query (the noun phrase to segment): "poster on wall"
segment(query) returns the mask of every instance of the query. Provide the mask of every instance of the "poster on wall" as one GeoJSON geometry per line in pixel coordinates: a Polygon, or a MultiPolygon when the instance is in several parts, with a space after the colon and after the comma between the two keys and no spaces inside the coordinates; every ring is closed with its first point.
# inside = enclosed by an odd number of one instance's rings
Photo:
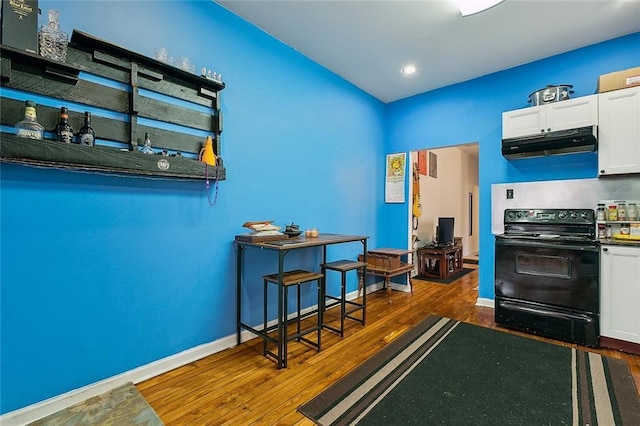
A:
{"type": "Polygon", "coordinates": [[[427,174],[427,152],[426,150],[422,150],[417,152],[418,158],[418,170],[420,174],[426,176],[427,174]]]}
{"type": "Polygon", "coordinates": [[[385,202],[388,203],[405,203],[405,190],[406,158],[406,153],[398,153],[396,154],[388,154],[386,157],[385,202]]]}

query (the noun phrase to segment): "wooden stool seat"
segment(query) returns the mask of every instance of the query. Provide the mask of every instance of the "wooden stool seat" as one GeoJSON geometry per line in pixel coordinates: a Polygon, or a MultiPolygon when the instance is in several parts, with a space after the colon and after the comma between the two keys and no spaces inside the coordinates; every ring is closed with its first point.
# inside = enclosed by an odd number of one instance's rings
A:
{"type": "Polygon", "coordinates": [[[341,272],[346,272],[351,270],[358,269],[365,267],[366,263],[360,261],[344,260],[340,260],[338,261],[331,262],[321,265],[326,269],[333,270],[341,272]]]}
{"type": "Polygon", "coordinates": [[[278,364],[278,368],[287,366],[287,341],[295,340],[307,343],[319,351],[321,350],[322,310],[323,303],[322,294],[323,274],[301,270],[285,271],[282,276],[282,293],[278,296],[282,298],[282,310],[278,314],[278,323],[285,323],[284,336],[278,335],[276,339],[266,336],[268,332],[281,328],[276,325],[269,327],[267,325],[268,318],[267,287],[268,283],[279,285],[279,274],[271,274],[263,276],[264,282],[264,315],[263,332],[265,337],[263,341],[263,355],[274,357],[278,364]],[[302,315],[301,310],[300,285],[309,282],[317,281],[317,292],[318,308],[302,315]],[[288,289],[295,285],[297,289],[297,312],[295,317],[289,320],[288,315],[288,289]],[[301,319],[309,317],[316,315],[316,321],[314,325],[303,330],[301,326],[301,319]],[[289,335],[286,325],[290,322],[296,322],[296,332],[289,335]],[[317,333],[316,341],[309,340],[304,336],[313,332],[317,333]],[[278,345],[277,353],[270,350],[268,346],[268,342],[278,345]]]}
{"type": "Polygon", "coordinates": [[[340,328],[323,323],[323,328],[339,333],[342,338],[344,335],[344,323],[346,318],[352,319],[365,325],[366,305],[366,288],[363,288],[364,278],[364,270],[368,267],[366,263],[361,261],[345,260],[344,259],[327,263],[321,264],[322,273],[324,274],[323,283],[323,293],[324,311],[328,307],[332,307],[336,305],[340,305],[340,328]],[[346,300],[346,273],[354,270],[358,271],[358,277],[359,281],[358,292],[363,289],[362,303],[346,300]],[[333,270],[341,273],[341,291],[340,296],[327,295],[326,291],[326,274],[327,270],[333,270]],[[358,311],[362,311],[361,318],[359,318],[349,315],[358,311]],[[337,302],[326,306],[326,298],[337,302]]]}
{"type": "MultiPolygon", "coordinates": [[[[287,286],[300,284],[302,283],[319,279],[323,277],[323,274],[317,273],[301,270],[292,270],[294,271],[283,272],[283,285],[287,286]]],[[[278,283],[278,273],[262,276],[267,281],[273,283],[278,283]]]]}

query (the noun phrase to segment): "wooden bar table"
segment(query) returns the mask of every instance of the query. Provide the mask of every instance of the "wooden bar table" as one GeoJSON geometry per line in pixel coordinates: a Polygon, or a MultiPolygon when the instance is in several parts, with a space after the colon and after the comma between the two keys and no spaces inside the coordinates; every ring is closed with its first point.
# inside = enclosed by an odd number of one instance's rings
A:
{"type": "MultiPolygon", "coordinates": [[[[278,316],[276,337],[274,342],[277,346],[276,359],[278,368],[286,368],[287,362],[286,328],[287,324],[286,318],[287,314],[282,312],[284,306],[282,293],[283,281],[285,274],[284,266],[285,256],[293,250],[315,247],[322,247],[322,259],[320,263],[323,264],[327,262],[327,247],[331,245],[358,242],[362,243],[362,254],[366,260],[367,250],[367,236],[346,235],[338,234],[322,233],[315,237],[307,237],[303,236],[272,241],[258,242],[243,241],[236,239],[237,251],[236,257],[237,312],[237,345],[241,344],[241,330],[245,329],[262,338],[265,342],[274,340],[264,330],[260,330],[242,321],[242,282],[243,260],[244,251],[248,248],[275,251],[278,255],[277,275],[278,295],[278,316]]],[[[318,302],[320,324],[322,324],[322,317],[324,309],[324,296],[318,302]]]]}

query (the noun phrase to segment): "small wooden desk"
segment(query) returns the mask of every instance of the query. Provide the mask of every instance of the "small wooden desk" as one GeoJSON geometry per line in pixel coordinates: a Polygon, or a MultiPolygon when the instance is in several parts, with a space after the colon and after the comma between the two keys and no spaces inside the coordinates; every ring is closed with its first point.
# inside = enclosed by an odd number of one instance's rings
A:
{"type": "Polygon", "coordinates": [[[385,280],[385,287],[390,294],[391,290],[391,278],[403,274],[407,274],[407,283],[413,293],[413,288],[411,276],[414,266],[410,257],[414,250],[399,249],[395,248],[379,248],[367,251],[367,264],[366,273],[369,274],[383,277],[385,280]],[[406,261],[401,260],[403,256],[406,256],[406,261]]]}
{"type": "Polygon", "coordinates": [[[444,279],[461,270],[463,262],[462,252],[463,247],[461,243],[445,247],[426,247],[418,249],[418,271],[421,276],[444,279]]]}

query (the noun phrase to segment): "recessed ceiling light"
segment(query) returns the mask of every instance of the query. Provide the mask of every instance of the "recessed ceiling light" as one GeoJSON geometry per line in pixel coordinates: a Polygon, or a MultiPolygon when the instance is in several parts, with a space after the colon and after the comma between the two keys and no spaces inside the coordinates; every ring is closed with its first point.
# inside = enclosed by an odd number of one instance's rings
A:
{"type": "Polygon", "coordinates": [[[413,65],[407,65],[401,69],[401,72],[405,74],[412,74],[416,72],[416,67],[413,65]]]}
{"type": "Polygon", "coordinates": [[[505,0],[453,0],[459,9],[462,16],[466,16],[481,12],[490,8],[500,3],[505,0]]]}

